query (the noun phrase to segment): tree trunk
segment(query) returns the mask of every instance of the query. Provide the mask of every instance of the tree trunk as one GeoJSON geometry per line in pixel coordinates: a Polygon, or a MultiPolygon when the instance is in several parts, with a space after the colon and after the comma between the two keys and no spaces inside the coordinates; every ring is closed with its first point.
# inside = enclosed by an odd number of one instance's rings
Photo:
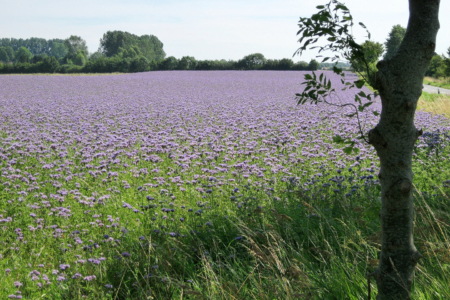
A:
{"type": "Polygon", "coordinates": [[[380,174],[382,207],[380,214],[382,229],[382,247],[378,266],[373,274],[378,287],[378,300],[391,299],[410,299],[411,286],[415,267],[418,261],[422,256],[414,245],[413,240],[412,154],[414,145],[418,137],[422,134],[422,130],[417,130],[414,124],[414,116],[418,100],[422,92],[422,84],[426,69],[434,53],[437,33],[439,26],[438,15],[440,0],[409,0],[410,18],[405,36],[396,54],[390,59],[379,62],[377,66],[376,85],[381,97],[382,109],[380,120],[377,126],[369,132],[369,141],[374,147],[380,159],[380,174]]]}

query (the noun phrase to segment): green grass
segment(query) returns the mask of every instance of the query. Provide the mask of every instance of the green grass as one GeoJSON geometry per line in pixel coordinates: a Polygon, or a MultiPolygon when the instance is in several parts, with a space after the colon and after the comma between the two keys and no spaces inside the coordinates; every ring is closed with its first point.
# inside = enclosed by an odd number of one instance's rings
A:
{"type": "Polygon", "coordinates": [[[441,78],[425,77],[423,81],[424,84],[430,85],[447,89],[450,89],[450,77],[448,78],[441,78]]]}
{"type": "MultiPolygon", "coordinates": [[[[199,167],[191,171],[199,175],[197,184],[187,186],[183,193],[173,182],[154,188],[145,185],[153,176],[130,172],[122,173],[119,165],[110,171],[119,172],[116,178],[103,174],[96,178],[86,174],[66,184],[64,178],[57,179],[68,191],[78,188],[85,195],[112,195],[103,205],[98,202],[89,205],[79,204],[83,197],[69,193],[62,202],[50,197],[51,208],[42,207],[35,210],[36,218],[29,216],[30,205],[38,201],[31,192],[20,202],[16,200],[14,206],[7,202],[17,198],[14,187],[0,184],[0,212],[15,218],[10,222],[1,224],[3,229],[0,233],[0,248],[3,257],[0,261],[0,270],[11,269],[11,274],[0,276],[0,299],[16,292],[15,281],[24,283],[20,289],[25,299],[313,299],[367,299],[366,275],[376,267],[380,244],[380,222],[378,216],[380,208],[380,186],[366,184],[354,174],[372,166],[370,161],[364,160],[351,171],[345,169],[339,174],[330,169],[322,172],[332,172],[323,183],[334,183],[328,180],[331,176],[345,176],[342,185],[361,186],[351,197],[335,191],[336,184],[324,188],[321,183],[307,193],[302,189],[308,175],[314,174],[317,167],[303,165],[296,175],[306,179],[300,182],[285,181],[280,175],[264,182],[265,188],[273,188],[273,194],[269,198],[262,186],[254,183],[261,181],[254,175],[247,178],[240,174],[223,179],[223,185],[214,187],[199,167]],[[52,284],[39,289],[28,273],[36,269],[48,275],[52,284]],[[23,230],[23,237],[27,244],[21,244],[13,230],[18,227],[38,226],[37,219],[44,219],[44,228],[36,231],[23,230]],[[58,284],[57,275],[52,275],[52,269],[59,269],[59,264],[70,264],[67,280],[58,284]],[[143,211],[144,215],[122,207],[123,201],[141,210],[139,206],[158,205],[143,211]],[[78,263],[75,255],[81,255],[81,259],[105,257],[100,264],[78,263]],[[71,217],[57,217],[56,206],[70,207],[71,217]],[[84,275],[95,274],[96,280],[90,281],[70,278],[76,272],[84,275]],[[155,233],[154,230],[181,233],[178,237],[155,233]],[[79,230],[83,244],[76,245],[74,230],[79,230]],[[45,226],[57,225],[67,231],[59,233],[45,226]],[[98,243],[101,247],[83,251],[81,247],[94,244],[98,243]],[[161,207],[176,208],[175,212],[162,213],[161,207]],[[199,193],[196,188],[212,189],[211,193],[199,193]],[[106,226],[91,225],[96,220],[106,226]],[[158,192],[162,186],[171,192],[158,192]],[[112,236],[114,241],[108,241],[104,234],[112,236]],[[155,200],[147,201],[146,195],[151,195],[155,200]],[[204,210],[199,216],[194,213],[200,209],[204,210]],[[105,284],[113,284],[113,289],[106,288],[105,284]],[[131,256],[122,256],[122,252],[128,252],[131,256]],[[108,215],[115,220],[108,222],[108,215]],[[105,228],[116,223],[117,227],[105,228]]],[[[424,257],[419,262],[413,287],[413,299],[450,299],[449,273],[450,263],[449,237],[450,215],[449,188],[441,183],[450,178],[448,159],[450,149],[448,145],[437,153],[435,149],[417,149],[414,161],[415,207],[415,242],[424,257]]],[[[37,182],[48,181],[39,191],[46,195],[57,194],[57,189],[52,183],[52,171],[34,167],[36,160],[30,157],[27,162],[14,166],[23,173],[36,174],[37,182]]],[[[183,177],[182,169],[164,154],[159,154],[163,160],[157,167],[183,177]]],[[[152,167],[147,162],[129,158],[120,163],[136,164],[136,169],[152,167]]],[[[71,167],[74,173],[85,166],[80,163],[71,167]]],[[[329,165],[326,158],[318,158],[319,164],[329,165]]],[[[372,281],[372,298],[377,289],[372,281]]],[[[25,185],[17,179],[12,185],[25,185]]],[[[99,164],[101,159],[97,158],[90,164],[99,164]]],[[[48,162],[54,161],[54,157],[48,156],[48,162]]]]}
{"type": "Polygon", "coordinates": [[[417,109],[422,110],[436,114],[444,115],[445,117],[450,118],[450,95],[440,94],[431,94],[423,92],[418,102],[417,109]]]}

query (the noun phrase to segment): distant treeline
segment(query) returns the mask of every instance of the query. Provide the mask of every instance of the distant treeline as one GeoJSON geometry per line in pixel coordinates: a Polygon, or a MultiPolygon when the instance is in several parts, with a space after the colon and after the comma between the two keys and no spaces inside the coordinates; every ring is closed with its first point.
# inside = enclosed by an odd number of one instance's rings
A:
{"type": "MultiPolygon", "coordinates": [[[[100,46],[97,52],[89,54],[86,43],[81,37],[72,36],[64,40],[58,39],[47,40],[39,38],[20,39],[8,38],[0,39],[0,73],[100,73],[121,72],[125,73],[161,70],[315,70],[323,68],[331,68],[333,64],[319,64],[315,59],[308,62],[302,61],[295,63],[289,58],[277,60],[267,59],[260,53],[250,54],[237,61],[229,60],[198,60],[190,56],[185,56],[180,59],[171,56],[167,57],[163,49],[163,44],[156,36],[150,35],[138,36],[124,31],[107,31],[100,40],[100,46]]],[[[338,66],[348,68],[349,64],[341,64],[338,66]]]]}

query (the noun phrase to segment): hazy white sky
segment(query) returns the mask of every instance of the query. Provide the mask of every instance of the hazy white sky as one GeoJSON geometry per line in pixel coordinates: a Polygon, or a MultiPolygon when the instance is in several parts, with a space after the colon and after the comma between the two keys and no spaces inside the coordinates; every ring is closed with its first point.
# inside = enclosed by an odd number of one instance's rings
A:
{"type": "MultiPolygon", "coordinates": [[[[120,30],[139,35],[152,34],[158,37],[164,44],[164,49],[168,56],[172,55],[178,58],[186,55],[193,56],[197,59],[239,59],[248,54],[259,52],[272,59],[290,58],[298,47],[296,35],[299,17],[309,17],[317,11],[316,6],[327,3],[328,0],[189,0],[71,0],[19,0],[9,1],[3,0],[0,21],[0,37],[28,38],[34,37],[63,39],[75,34],[86,40],[91,53],[98,49],[100,39],[107,30],[120,30]]],[[[384,43],[389,32],[393,25],[399,24],[406,27],[409,13],[407,0],[349,0],[344,2],[350,10],[356,22],[364,22],[372,35],[372,40],[384,43]]],[[[441,29],[438,34],[436,52],[440,54],[445,53],[450,46],[450,18],[444,17],[450,13],[450,1],[441,1],[440,14],[441,29]]],[[[308,61],[318,55],[313,51],[307,51],[302,57],[294,56],[294,61],[303,60],[308,61]]],[[[354,32],[360,42],[365,40],[363,31],[355,27],[354,32]]]]}

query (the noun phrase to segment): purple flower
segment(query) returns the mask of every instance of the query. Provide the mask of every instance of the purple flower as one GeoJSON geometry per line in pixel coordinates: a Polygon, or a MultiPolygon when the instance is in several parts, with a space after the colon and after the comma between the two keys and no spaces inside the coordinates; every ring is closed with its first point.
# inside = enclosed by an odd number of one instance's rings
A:
{"type": "Polygon", "coordinates": [[[131,256],[129,252],[124,252],[120,254],[125,257],[130,257],[131,256]]]}
{"type": "Polygon", "coordinates": [[[87,276],[82,279],[86,281],[91,281],[97,278],[96,277],[95,275],[89,275],[91,276],[87,276]]]}
{"type": "Polygon", "coordinates": [[[75,273],[72,277],[72,279],[75,279],[80,278],[83,276],[79,273],[75,273]]]}
{"type": "Polygon", "coordinates": [[[17,288],[23,285],[21,282],[17,281],[15,281],[14,284],[15,287],[17,288]]]}
{"type": "Polygon", "coordinates": [[[59,266],[62,271],[63,269],[63,271],[71,267],[70,266],[69,264],[60,264],[59,266]]]}

